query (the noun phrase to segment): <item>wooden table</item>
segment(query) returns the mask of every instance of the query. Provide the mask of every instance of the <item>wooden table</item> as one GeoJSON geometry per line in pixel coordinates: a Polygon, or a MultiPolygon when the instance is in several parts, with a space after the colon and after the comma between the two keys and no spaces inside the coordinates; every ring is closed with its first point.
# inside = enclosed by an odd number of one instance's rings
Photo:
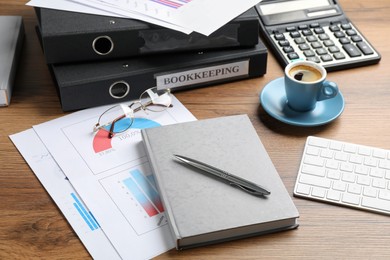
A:
{"type": "MultiPolygon", "coordinates": [[[[267,73],[263,77],[226,84],[176,93],[176,97],[199,119],[245,113],[249,115],[288,190],[292,194],[298,168],[306,137],[313,135],[390,149],[390,2],[386,0],[340,0],[341,4],[349,17],[383,56],[381,62],[376,65],[329,73],[328,79],[338,82],[347,104],[341,117],[328,125],[309,128],[295,127],[279,122],[267,115],[259,103],[259,94],[267,82],[283,75],[283,70],[270,52],[267,73]]],[[[0,129],[0,199],[0,259],[67,259],[88,259],[90,256],[64,217],[11,142],[8,136],[49,120],[63,116],[58,97],[33,28],[37,22],[33,9],[20,0],[0,0],[0,15],[23,15],[26,31],[26,39],[16,79],[11,105],[0,109],[1,124],[0,129]]],[[[319,258],[336,259],[390,259],[390,217],[302,199],[293,197],[300,214],[300,227],[296,230],[278,233],[179,252],[172,250],[158,257],[158,259],[178,258],[183,259],[260,259],[280,258],[315,259],[319,258]]]]}

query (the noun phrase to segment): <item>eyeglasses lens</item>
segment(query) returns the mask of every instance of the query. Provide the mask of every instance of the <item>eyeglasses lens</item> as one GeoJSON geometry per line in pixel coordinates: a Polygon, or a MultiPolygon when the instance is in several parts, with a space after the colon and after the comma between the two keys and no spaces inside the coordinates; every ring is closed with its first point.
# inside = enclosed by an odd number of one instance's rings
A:
{"type": "Polygon", "coordinates": [[[133,118],[126,115],[124,110],[122,106],[118,105],[111,108],[101,115],[99,122],[107,131],[110,131],[111,125],[114,124],[114,127],[112,131],[114,133],[120,133],[125,131],[129,129],[131,126],[133,122],[133,118]]]}

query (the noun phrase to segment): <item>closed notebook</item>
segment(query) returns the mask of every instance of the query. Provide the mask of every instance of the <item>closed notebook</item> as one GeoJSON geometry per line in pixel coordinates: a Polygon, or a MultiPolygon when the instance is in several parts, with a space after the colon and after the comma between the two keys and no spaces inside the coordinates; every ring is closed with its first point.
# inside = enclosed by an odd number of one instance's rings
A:
{"type": "Polygon", "coordinates": [[[246,115],[237,115],[177,124],[141,130],[145,146],[161,197],[163,201],[167,218],[178,249],[182,249],[294,228],[298,226],[297,220],[299,214],[293,202],[249,119],[246,115]],[[196,169],[179,162],[174,158],[173,153],[196,159],[258,184],[269,190],[272,194],[262,197],[257,197],[209,176],[196,169]]]}

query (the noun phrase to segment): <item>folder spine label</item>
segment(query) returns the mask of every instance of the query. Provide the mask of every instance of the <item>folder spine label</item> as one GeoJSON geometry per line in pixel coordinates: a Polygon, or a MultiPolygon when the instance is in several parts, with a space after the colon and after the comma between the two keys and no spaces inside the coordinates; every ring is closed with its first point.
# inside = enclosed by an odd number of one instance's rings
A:
{"type": "Polygon", "coordinates": [[[206,82],[212,82],[218,80],[225,79],[229,79],[241,77],[247,77],[249,74],[249,59],[244,60],[236,62],[228,63],[220,65],[177,72],[173,73],[163,74],[156,75],[156,84],[158,89],[172,89],[174,88],[188,86],[206,82]]]}

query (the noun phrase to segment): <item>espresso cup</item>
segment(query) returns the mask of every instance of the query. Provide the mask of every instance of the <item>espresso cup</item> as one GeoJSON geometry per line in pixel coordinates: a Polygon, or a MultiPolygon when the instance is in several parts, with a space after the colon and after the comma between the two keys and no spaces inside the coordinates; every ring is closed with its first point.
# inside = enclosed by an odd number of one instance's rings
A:
{"type": "Polygon", "coordinates": [[[326,80],[327,73],[324,67],[316,63],[309,61],[297,61],[287,65],[285,69],[285,77],[284,77],[286,97],[288,106],[295,111],[304,112],[310,111],[314,109],[318,101],[321,101],[335,97],[338,93],[338,88],[337,84],[326,80]]]}

